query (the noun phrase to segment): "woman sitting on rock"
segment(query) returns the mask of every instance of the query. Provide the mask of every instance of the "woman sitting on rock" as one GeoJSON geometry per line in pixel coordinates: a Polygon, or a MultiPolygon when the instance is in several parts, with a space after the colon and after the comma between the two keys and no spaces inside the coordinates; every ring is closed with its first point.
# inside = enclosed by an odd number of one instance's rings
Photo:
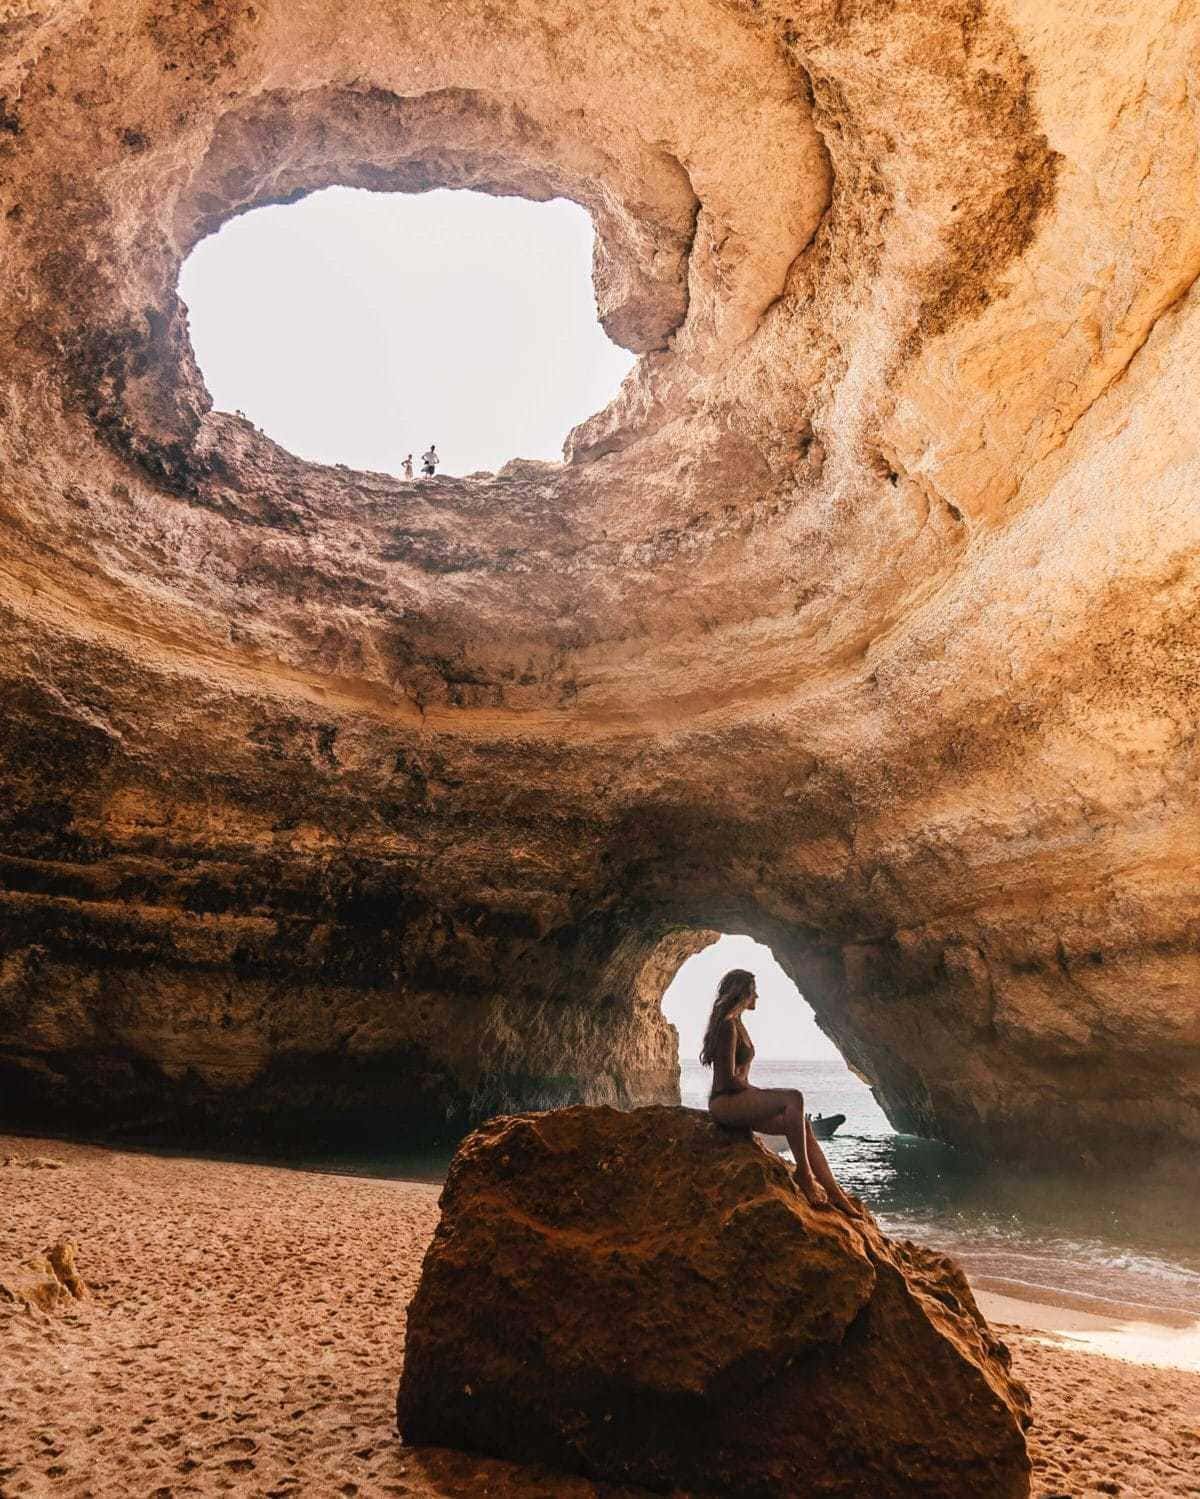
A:
{"type": "Polygon", "coordinates": [[[761,1089],[750,1084],[748,1076],[755,1049],[742,1019],[743,1011],[755,1009],[757,997],[755,978],[751,972],[738,969],[730,971],[721,979],[700,1054],[700,1062],[715,1069],[709,1103],[710,1112],[719,1125],[734,1128],[748,1128],[764,1133],[785,1135],[795,1160],[795,1184],[813,1206],[831,1206],[853,1215],[863,1211],[838,1185],[807,1121],[802,1093],[793,1089],[761,1089]]]}

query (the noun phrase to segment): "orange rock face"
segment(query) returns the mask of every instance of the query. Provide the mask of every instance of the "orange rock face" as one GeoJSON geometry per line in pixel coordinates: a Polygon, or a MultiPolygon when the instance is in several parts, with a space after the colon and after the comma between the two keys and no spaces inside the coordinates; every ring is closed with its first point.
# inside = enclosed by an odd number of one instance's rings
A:
{"type": "Polygon", "coordinates": [[[0,1122],[385,1149],[418,1132],[451,1133],[500,1110],[677,1099],[675,1041],[658,1008],[664,980],[707,929],[748,932],[769,943],[897,1125],[1002,1156],[1086,1163],[1200,1147],[1200,944],[1196,882],[1200,527],[1196,15],[1049,0],[704,0],[472,3],[376,0],[6,0],[0,27],[0,1122]],[[563,465],[514,462],[492,477],[418,483],[302,462],[211,402],[195,366],[176,278],[191,246],[233,214],[333,183],[412,193],[442,186],[578,199],[594,216],[597,313],[640,361],[613,404],[567,435],[563,465]]]}
{"type": "Polygon", "coordinates": [[[722,1132],[703,1113],[659,1107],[629,1112],[585,1108],[497,1119],[468,1138],[455,1158],[442,1198],[442,1217],[409,1312],[397,1421],[406,1440],[542,1461],[598,1479],[734,1496],[805,1495],[844,1499],[1022,1499],[1029,1492],[1028,1401],[954,1262],[799,1200],[783,1162],[748,1137],[722,1132]]]}

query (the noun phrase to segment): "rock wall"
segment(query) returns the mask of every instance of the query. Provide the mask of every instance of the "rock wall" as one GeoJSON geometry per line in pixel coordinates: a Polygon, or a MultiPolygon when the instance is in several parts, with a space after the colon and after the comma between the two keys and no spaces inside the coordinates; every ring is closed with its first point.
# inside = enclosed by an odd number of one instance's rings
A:
{"type": "Polygon", "coordinates": [[[1196,7],[1085,14],[1061,0],[777,4],[714,0],[495,7],[164,0],[9,0],[0,15],[0,1105],[6,1122],[357,1139],[456,1125],[499,1107],[672,1097],[675,1042],[657,1007],[663,979],[706,929],[748,931],[770,943],[897,1123],[1015,1157],[1087,1162],[1200,1142],[1200,932],[1195,881],[1200,514],[1195,409],[1200,350],[1196,7]],[[300,462],[210,403],[192,358],[175,278],[191,245],[231,214],[334,182],[414,192],[441,185],[578,199],[595,217],[597,305],[611,335],[643,355],[616,402],[568,436],[563,466],[515,462],[493,478],[416,484],[300,462]]]}

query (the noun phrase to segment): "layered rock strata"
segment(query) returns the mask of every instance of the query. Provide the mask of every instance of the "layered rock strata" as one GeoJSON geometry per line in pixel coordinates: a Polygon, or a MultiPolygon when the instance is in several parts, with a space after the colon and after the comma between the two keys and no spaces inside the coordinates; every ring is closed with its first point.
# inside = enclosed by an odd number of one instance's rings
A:
{"type": "Polygon", "coordinates": [[[748,931],[770,944],[896,1123],[996,1153],[1080,1162],[1200,1143],[1200,945],[1195,878],[1200,519],[1194,410],[1198,355],[1195,12],[1127,6],[1119,16],[1029,0],[784,5],[721,0],[574,7],[524,0],[505,7],[163,0],[9,0],[0,18],[0,1101],[6,1124],[387,1142],[510,1107],[577,1099],[629,1103],[675,1096],[674,1039],[657,1010],[661,981],[705,929],[748,931]],[[616,402],[568,436],[565,462],[423,485],[302,463],[210,403],[192,358],[175,278],[190,247],[230,215],[335,182],[410,192],[443,185],[578,199],[595,217],[597,308],[611,334],[643,356],[616,402]]]}
{"type": "Polygon", "coordinates": [[[1009,1352],[990,1332],[954,1262],[915,1246],[888,1241],[869,1221],[812,1209],[795,1192],[784,1164],[750,1137],[725,1133],[697,1111],[646,1107],[630,1113],[579,1108],[495,1120],[463,1142],[441,1198],[441,1216],[408,1317],[397,1420],[405,1440],[548,1463],[595,1479],[740,1498],[803,1493],[817,1499],[974,1499],[1023,1499],[1029,1492],[1028,1395],[1009,1375],[1009,1352]]]}

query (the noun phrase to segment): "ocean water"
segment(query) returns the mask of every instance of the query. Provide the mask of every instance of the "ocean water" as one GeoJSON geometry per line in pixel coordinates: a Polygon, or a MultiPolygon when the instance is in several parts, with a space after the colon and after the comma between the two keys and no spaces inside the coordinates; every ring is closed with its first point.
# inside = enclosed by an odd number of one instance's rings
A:
{"type": "MultiPolygon", "coordinates": [[[[865,1200],[889,1235],[918,1241],[956,1256],[976,1287],[1018,1297],[1064,1300],[1080,1309],[1148,1318],[1200,1317],[1200,1199],[1185,1184],[1148,1177],[1087,1179],[987,1168],[947,1146],[894,1131],[867,1088],[838,1061],[759,1061],[754,1063],[753,1082],[760,1087],[799,1087],[811,1114],[845,1113],[846,1121],[823,1147],[838,1181],[865,1200]]],[[[682,1062],[681,1095],[685,1106],[706,1108],[711,1074],[697,1062],[682,1062]]]]}

